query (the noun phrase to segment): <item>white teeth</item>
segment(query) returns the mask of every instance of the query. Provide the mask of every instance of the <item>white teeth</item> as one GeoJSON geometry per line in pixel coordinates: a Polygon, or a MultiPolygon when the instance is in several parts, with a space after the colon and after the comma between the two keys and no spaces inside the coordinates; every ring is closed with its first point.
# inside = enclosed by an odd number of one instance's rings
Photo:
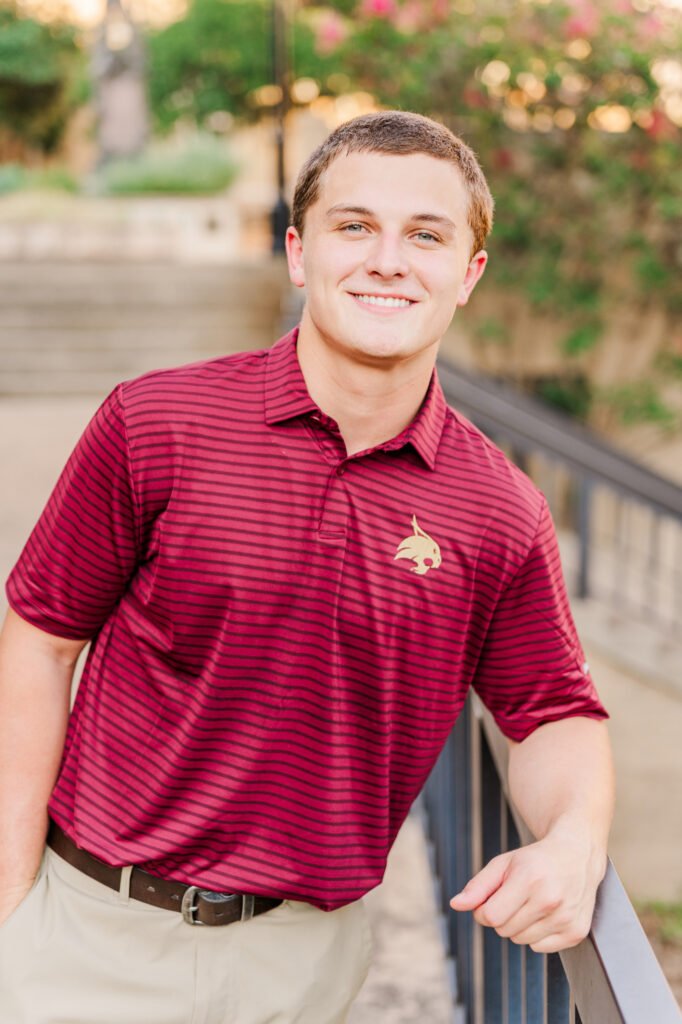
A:
{"type": "Polygon", "coordinates": [[[389,307],[406,307],[412,304],[410,300],[392,297],[382,297],[371,295],[358,295],[354,296],[363,303],[389,307]]]}

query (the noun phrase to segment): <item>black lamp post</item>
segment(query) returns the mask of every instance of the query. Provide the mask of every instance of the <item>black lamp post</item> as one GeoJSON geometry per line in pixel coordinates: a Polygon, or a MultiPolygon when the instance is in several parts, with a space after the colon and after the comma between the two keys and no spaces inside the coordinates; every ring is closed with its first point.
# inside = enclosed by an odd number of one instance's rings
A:
{"type": "Polygon", "coordinates": [[[278,196],[271,215],[272,233],[272,254],[284,253],[285,249],[285,237],[290,215],[284,194],[285,177],[284,164],[284,151],[285,135],[284,122],[289,100],[288,87],[287,62],[286,19],[280,0],[272,0],[271,13],[272,71],[272,79],[275,85],[279,87],[280,95],[275,111],[276,126],[275,131],[277,162],[277,182],[278,196]]]}

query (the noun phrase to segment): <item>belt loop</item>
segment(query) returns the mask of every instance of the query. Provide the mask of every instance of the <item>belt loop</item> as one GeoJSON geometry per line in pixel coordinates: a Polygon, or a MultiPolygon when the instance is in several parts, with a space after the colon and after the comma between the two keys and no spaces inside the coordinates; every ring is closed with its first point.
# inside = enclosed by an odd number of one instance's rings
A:
{"type": "Polygon", "coordinates": [[[247,921],[252,919],[254,915],[255,896],[251,894],[243,894],[242,899],[242,908],[241,921],[247,921]]]}
{"type": "Polygon", "coordinates": [[[119,890],[119,902],[125,905],[129,904],[130,896],[130,885],[131,881],[132,865],[121,867],[121,874],[119,890]]]}

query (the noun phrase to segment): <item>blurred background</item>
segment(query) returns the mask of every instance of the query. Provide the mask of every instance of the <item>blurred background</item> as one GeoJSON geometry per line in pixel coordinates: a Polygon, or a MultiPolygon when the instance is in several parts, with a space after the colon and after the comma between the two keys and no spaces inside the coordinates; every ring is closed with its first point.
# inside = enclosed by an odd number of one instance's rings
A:
{"type": "Polygon", "coordinates": [[[504,377],[657,460],[680,422],[682,366],[682,176],[682,8],[679,0],[573,0],[569,3],[453,0],[344,0],[326,5],[277,0],[4,0],[0,4],[0,195],[4,195],[0,255],[13,256],[155,257],[200,261],[257,258],[271,250],[271,223],[279,195],[286,202],[302,160],[331,127],[356,114],[383,106],[416,110],[440,118],[468,141],[480,158],[498,205],[488,270],[471,309],[458,313],[457,358],[504,377]],[[221,202],[198,201],[177,205],[120,201],[173,195],[187,197],[220,196],[221,202]]]}
{"type": "MultiPolygon", "coordinates": [[[[441,352],[465,371],[508,386],[566,416],[562,423],[588,428],[588,444],[610,446],[657,475],[673,497],[648,519],[640,504],[594,504],[592,555],[610,544],[608,559],[591,570],[610,592],[608,607],[577,600],[576,615],[601,692],[610,710],[620,785],[613,844],[614,861],[678,992],[682,992],[682,643],[682,531],[679,517],[682,448],[682,0],[339,0],[323,4],[289,0],[0,0],[0,446],[4,490],[0,516],[0,567],[6,577],[75,440],[99,402],[118,381],[155,368],[267,345],[298,320],[300,296],[289,288],[281,248],[293,186],[301,162],[334,126],[360,113],[386,108],[414,109],[445,122],[476,151],[497,202],[488,269],[470,305],[458,311],[441,352]]],[[[575,499],[573,482],[551,477],[532,458],[521,459],[545,490],[557,491],[556,521],[575,499]]],[[[407,943],[385,979],[380,1002],[414,962],[414,943],[407,943]]],[[[413,831],[396,858],[412,877],[420,840],[413,831]]],[[[571,538],[561,535],[571,576],[571,538]]],[[[416,918],[426,897],[416,888],[416,918]]]]}

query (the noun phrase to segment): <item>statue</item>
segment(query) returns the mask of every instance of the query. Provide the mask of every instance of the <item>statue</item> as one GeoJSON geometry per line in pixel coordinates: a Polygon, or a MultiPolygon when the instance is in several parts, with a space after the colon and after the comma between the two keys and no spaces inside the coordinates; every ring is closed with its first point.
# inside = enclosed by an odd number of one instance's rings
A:
{"type": "Polygon", "coordinates": [[[93,56],[93,70],[98,101],[98,117],[99,167],[116,158],[136,156],[144,149],[148,135],[148,112],[144,78],[145,60],[141,36],[125,9],[121,0],[107,0],[107,7],[101,30],[95,44],[93,56]]]}

